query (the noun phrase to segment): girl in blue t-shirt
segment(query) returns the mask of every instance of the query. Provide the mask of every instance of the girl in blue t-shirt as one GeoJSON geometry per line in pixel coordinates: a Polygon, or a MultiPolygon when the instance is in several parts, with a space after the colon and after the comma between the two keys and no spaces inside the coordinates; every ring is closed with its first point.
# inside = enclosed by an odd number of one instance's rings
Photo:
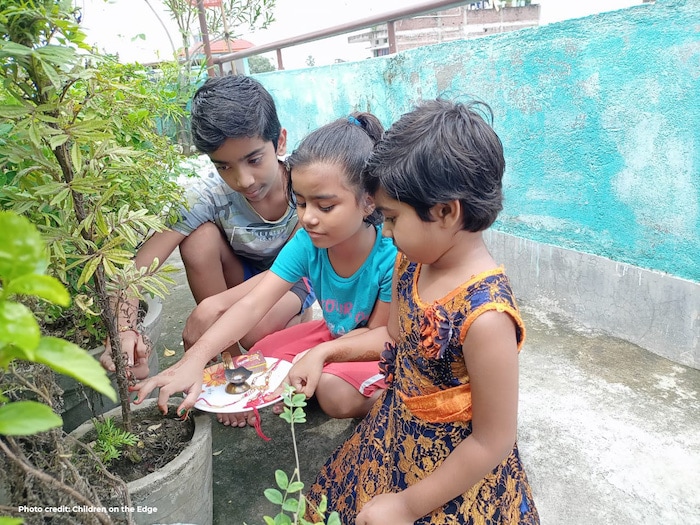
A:
{"type": "MultiPolygon", "coordinates": [[[[143,401],[154,388],[160,387],[159,405],[165,412],[168,397],[181,391],[187,394],[177,413],[193,407],[202,389],[202,371],[209,361],[241,339],[298,280],[307,278],[322,307],[323,320],[303,323],[272,334],[258,342],[250,351],[260,350],[267,356],[293,360],[303,354],[303,377],[310,381],[295,385],[308,395],[315,394],[323,410],[332,417],[363,417],[385,386],[376,361],[382,348],[368,332],[377,331],[377,341],[383,341],[388,317],[393,266],[397,252],[392,242],[381,235],[380,216],[375,210],[373,200],[362,188],[361,175],[364,164],[383,131],[382,123],[371,113],[357,113],[324,126],[308,135],[287,161],[289,197],[296,205],[299,222],[302,227],[280,252],[271,268],[253,289],[223,314],[188,350],[179,362],[155,376],[136,385],[133,389],[139,392],[137,403],[143,401]],[[343,362],[351,351],[354,362],[343,362]],[[322,366],[322,373],[314,372],[322,366]]],[[[216,415],[223,424],[241,426],[255,423],[249,413],[216,415]]]]}

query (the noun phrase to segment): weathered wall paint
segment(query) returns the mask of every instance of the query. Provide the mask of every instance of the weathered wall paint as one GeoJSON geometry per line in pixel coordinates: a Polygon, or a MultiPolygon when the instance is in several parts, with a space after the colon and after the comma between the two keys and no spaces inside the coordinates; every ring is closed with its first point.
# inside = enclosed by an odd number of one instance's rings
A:
{"type": "Polygon", "coordinates": [[[700,7],[698,0],[661,0],[627,9],[511,33],[420,48],[384,58],[307,69],[269,73],[256,76],[275,96],[283,124],[289,130],[292,147],[310,130],[355,110],[372,112],[388,125],[421,100],[440,96],[478,98],[492,105],[495,125],[506,151],[505,207],[494,229],[528,239],[594,255],[700,282],[700,7]]]}

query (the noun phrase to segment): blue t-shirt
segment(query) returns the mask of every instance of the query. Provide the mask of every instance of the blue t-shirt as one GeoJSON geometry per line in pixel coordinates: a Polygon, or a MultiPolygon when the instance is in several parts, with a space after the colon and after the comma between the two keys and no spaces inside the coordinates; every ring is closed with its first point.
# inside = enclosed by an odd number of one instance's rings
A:
{"type": "Polygon", "coordinates": [[[397,252],[391,239],[383,237],[381,226],[377,227],[377,236],[374,247],[361,267],[351,277],[341,277],[334,270],[327,254],[327,249],[319,249],[314,246],[305,230],[299,229],[294,236],[283,248],[271,267],[272,272],[286,281],[293,283],[304,277],[308,278],[321,306],[324,319],[331,333],[336,337],[359,327],[365,326],[372,312],[376,301],[391,302],[392,273],[397,252]]]}

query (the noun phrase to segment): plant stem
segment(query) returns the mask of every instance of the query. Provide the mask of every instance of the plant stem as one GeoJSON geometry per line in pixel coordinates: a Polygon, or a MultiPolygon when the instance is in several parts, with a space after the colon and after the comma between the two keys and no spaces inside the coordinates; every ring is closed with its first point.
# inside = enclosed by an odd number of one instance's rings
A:
{"type": "MultiPolygon", "coordinates": [[[[294,451],[295,461],[295,468],[294,472],[292,476],[292,481],[296,475],[298,481],[301,481],[300,468],[300,464],[297,443],[295,435],[294,421],[293,416],[290,424],[291,430],[293,447],[294,451]]],[[[294,511],[294,524],[298,523],[299,516],[298,515],[298,511],[294,511]]],[[[299,502],[304,498],[303,492],[301,489],[299,492],[299,502]]]]}
{"type": "Polygon", "coordinates": [[[115,308],[112,307],[104,276],[104,271],[102,267],[98,267],[95,273],[95,283],[101,307],[100,316],[108,332],[111,349],[112,358],[115,365],[115,374],[117,382],[118,392],[121,405],[122,421],[122,428],[128,432],[133,433],[133,428],[131,420],[131,411],[128,387],[128,382],[126,366],[124,355],[121,348],[121,341],[115,320],[117,315],[119,305],[117,304],[115,308]]]}
{"type": "Polygon", "coordinates": [[[175,47],[174,43],[168,30],[167,27],[162,20],[158,13],[153,7],[149,1],[150,0],[144,0],[157,19],[160,24],[165,32],[170,43],[174,59],[177,60],[177,51],[175,47]]]}
{"type": "MultiPolygon", "coordinates": [[[[83,495],[72,488],[62,483],[51,476],[35,468],[15,455],[0,438],[0,448],[10,460],[22,469],[27,474],[71,497],[80,504],[86,506],[93,506],[93,502],[84,497],[83,495]]],[[[97,512],[94,515],[99,522],[104,525],[112,525],[113,521],[108,514],[97,512]]],[[[11,438],[6,438],[11,442],[11,438]]]]}
{"type": "Polygon", "coordinates": [[[18,373],[13,364],[11,362],[10,369],[13,376],[20,384],[30,391],[36,394],[40,398],[50,407],[54,410],[54,403],[51,397],[45,390],[38,387],[33,383],[27,380],[22,374],[18,373]]]}
{"type": "MultiPolygon", "coordinates": [[[[115,367],[115,373],[121,405],[123,427],[127,432],[132,432],[127,374],[126,366],[124,362],[119,334],[115,322],[115,313],[111,308],[103,266],[99,263],[93,276],[96,294],[100,308],[100,317],[107,329],[112,351],[112,357],[115,367]]],[[[70,140],[52,150],[61,170],[64,182],[70,187],[74,177],[74,168],[71,164],[69,146],[70,140]]],[[[83,224],[87,216],[83,195],[71,188],[74,213],[78,224],[83,224]]],[[[91,258],[96,257],[95,249],[91,246],[92,238],[92,229],[83,228],[81,232],[82,236],[88,243],[86,255],[91,258]]]]}
{"type": "Polygon", "coordinates": [[[4,515],[8,515],[12,516],[21,517],[21,515],[18,511],[18,510],[17,506],[12,506],[0,505],[0,514],[4,515]]]}

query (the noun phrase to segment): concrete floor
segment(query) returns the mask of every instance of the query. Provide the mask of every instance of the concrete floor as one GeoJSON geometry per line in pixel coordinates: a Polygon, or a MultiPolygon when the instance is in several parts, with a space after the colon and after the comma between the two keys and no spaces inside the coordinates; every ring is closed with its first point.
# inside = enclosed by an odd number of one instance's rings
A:
{"type": "MultiPolygon", "coordinates": [[[[700,524],[700,371],[675,364],[624,341],[581,329],[567,321],[530,308],[521,304],[528,337],[521,355],[519,446],[543,525],[700,524]]],[[[264,515],[274,516],[277,509],[264,498],[263,490],[274,486],[274,471],[279,468],[291,474],[294,468],[294,452],[289,425],[266,409],[261,410],[263,430],[271,439],[268,443],[260,439],[252,428],[232,429],[213,422],[214,525],[260,524],[264,515]]],[[[312,402],[307,409],[308,422],[296,427],[302,478],[308,485],[329,454],[352,430],[357,421],[328,419],[312,402]]],[[[161,369],[173,364],[182,355],[181,332],[185,321],[194,304],[182,270],[176,275],[177,284],[165,301],[161,335],[157,347],[161,369]],[[165,348],[177,351],[174,357],[163,357],[165,348]]],[[[182,269],[178,255],[173,255],[168,262],[182,269]]]]}

